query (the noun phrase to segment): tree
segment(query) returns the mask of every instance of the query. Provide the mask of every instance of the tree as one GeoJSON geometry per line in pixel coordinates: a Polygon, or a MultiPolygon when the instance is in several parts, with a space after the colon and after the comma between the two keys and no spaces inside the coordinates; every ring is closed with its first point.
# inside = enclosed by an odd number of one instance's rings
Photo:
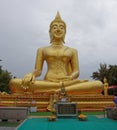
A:
{"type": "Polygon", "coordinates": [[[94,79],[99,80],[103,82],[104,77],[106,77],[108,82],[110,86],[113,85],[117,85],[117,65],[108,65],[107,67],[107,64],[100,64],[100,68],[97,70],[99,71],[93,72],[91,77],[94,79]]]}
{"type": "Polygon", "coordinates": [[[109,78],[109,84],[112,85],[117,85],[117,65],[109,65],[109,75],[108,80],[109,78]]]}
{"type": "Polygon", "coordinates": [[[4,70],[3,71],[2,66],[0,66],[0,90],[1,92],[6,91],[4,92],[10,93],[9,85],[9,81],[10,81],[12,77],[11,73],[6,70],[4,70]]]}

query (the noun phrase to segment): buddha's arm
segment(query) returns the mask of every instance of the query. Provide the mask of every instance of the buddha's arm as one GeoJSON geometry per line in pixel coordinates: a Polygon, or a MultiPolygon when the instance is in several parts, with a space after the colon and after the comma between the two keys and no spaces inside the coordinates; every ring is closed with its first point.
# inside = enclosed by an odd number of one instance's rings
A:
{"type": "Polygon", "coordinates": [[[73,80],[74,79],[78,78],[79,74],[79,66],[78,59],[77,50],[73,49],[73,53],[71,61],[72,72],[71,76],[73,80]]]}
{"type": "Polygon", "coordinates": [[[36,77],[40,76],[42,71],[44,59],[43,52],[43,48],[39,48],[41,49],[38,49],[36,58],[35,69],[33,72],[33,73],[35,76],[36,77]]]}
{"type": "Polygon", "coordinates": [[[41,75],[41,73],[43,65],[44,58],[43,57],[43,49],[41,48],[39,49],[38,49],[37,53],[35,66],[35,70],[30,73],[26,74],[23,79],[22,81],[22,85],[24,86],[28,86],[32,83],[34,83],[32,82],[36,79],[35,78],[41,75]]]}

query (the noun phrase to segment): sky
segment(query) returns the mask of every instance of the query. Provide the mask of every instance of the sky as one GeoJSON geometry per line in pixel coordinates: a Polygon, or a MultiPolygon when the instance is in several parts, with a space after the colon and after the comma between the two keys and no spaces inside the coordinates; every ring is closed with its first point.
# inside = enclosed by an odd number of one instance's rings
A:
{"type": "MultiPolygon", "coordinates": [[[[67,31],[65,41],[65,45],[77,49],[78,53],[79,64],[80,70],[80,75],[79,79],[91,79],[92,72],[98,71],[100,64],[117,65],[117,35],[117,0],[0,0],[0,59],[1,59],[0,63],[3,67],[3,69],[8,70],[14,76],[18,78],[22,78],[25,74],[30,72],[34,69],[37,49],[41,47],[47,46],[50,44],[49,31],[49,26],[52,21],[55,17],[58,10],[61,16],[61,17],[65,22],[67,26],[67,31]]],[[[45,73],[46,69],[46,64],[44,64],[42,75],[40,78],[42,78],[45,73]]]]}

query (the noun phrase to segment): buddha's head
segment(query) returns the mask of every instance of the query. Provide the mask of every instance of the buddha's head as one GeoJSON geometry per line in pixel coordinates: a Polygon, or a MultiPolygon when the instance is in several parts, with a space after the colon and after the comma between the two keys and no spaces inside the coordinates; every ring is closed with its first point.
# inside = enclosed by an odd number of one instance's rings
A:
{"type": "Polygon", "coordinates": [[[59,12],[57,12],[57,14],[54,20],[51,22],[50,27],[49,33],[50,35],[50,43],[53,43],[53,41],[57,40],[61,40],[64,44],[66,42],[64,42],[66,31],[66,26],[65,22],[61,19],[59,12]]]}

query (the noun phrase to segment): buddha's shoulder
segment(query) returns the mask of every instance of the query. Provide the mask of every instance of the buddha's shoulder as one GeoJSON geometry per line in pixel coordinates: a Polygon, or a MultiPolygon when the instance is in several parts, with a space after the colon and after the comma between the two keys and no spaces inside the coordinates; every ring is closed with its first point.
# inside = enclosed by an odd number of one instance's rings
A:
{"type": "Polygon", "coordinates": [[[42,51],[47,49],[51,47],[49,46],[44,47],[38,48],[38,51],[42,51]]]}
{"type": "Polygon", "coordinates": [[[73,51],[77,51],[77,49],[69,47],[70,46],[63,46],[67,49],[73,51]]]}

